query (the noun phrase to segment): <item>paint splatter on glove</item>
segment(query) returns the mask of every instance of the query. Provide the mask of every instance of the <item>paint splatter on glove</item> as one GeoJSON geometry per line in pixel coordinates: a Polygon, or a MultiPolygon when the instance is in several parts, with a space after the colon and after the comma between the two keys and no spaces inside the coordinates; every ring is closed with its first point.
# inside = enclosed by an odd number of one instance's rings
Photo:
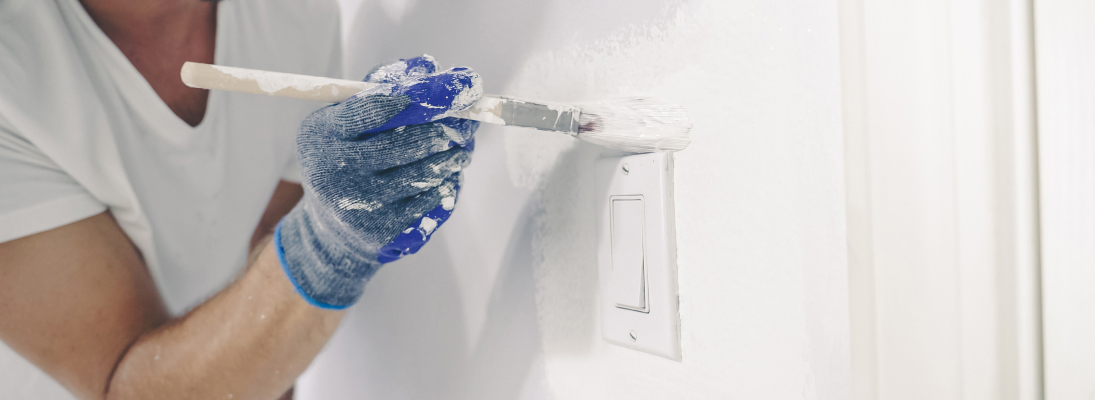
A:
{"type": "Polygon", "coordinates": [[[463,110],[480,98],[482,85],[479,76],[470,69],[460,67],[439,73],[432,57],[424,56],[378,67],[366,77],[366,81],[391,84],[387,87],[360,93],[343,102],[316,111],[304,121],[297,139],[298,155],[302,165],[304,198],[278,225],[273,237],[281,265],[300,294],[310,303],[322,308],[341,309],[353,304],[362,294],[365,284],[383,264],[416,252],[449,216],[455,205],[461,182],[461,170],[469,163],[477,121],[443,117],[446,112],[463,110]]]}

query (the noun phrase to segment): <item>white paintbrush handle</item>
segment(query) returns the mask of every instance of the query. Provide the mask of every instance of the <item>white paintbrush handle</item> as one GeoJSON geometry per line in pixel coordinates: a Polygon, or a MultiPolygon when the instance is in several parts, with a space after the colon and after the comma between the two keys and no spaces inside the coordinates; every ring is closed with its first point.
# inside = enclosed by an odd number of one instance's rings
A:
{"type": "Polygon", "coordinates": [[[184,85],[196,88],[224,90],[329,102],[340,102],[359,92],[372,89],[388,89],[390,85],[365,82],[256,70],[191,62],[185,62],[180,73],[184,85]]]}
{"type": "MultiPolygon", "coordinates": [[[[373,91],[386,94],[390,92],[392,85],[266,71],[191,62],[185,62],[180,73],[183,83],[190,87],[205,89],[213,89],[330,102],[340,102],[362,91],[373,91]]],[[[469,119],[493,124],[517,126],[568,133],[573,135],[578,133],[580,109],[569,105],[526,101],[491,95],[483,95],[481,99],[466,110],[451,113],[447,116],[469,119]]]]}

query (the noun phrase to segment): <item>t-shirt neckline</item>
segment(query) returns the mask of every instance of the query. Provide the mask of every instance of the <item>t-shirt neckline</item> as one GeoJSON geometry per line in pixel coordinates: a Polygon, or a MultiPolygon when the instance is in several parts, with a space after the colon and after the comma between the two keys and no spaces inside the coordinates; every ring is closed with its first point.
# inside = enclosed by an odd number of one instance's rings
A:
{"type": "MultiPolygon", "coordinates": [[[[161,127],[182,135],[192,135],[206,130],[214,124],[220,113],[223,93],[214,89],[210,91],[202,121],[197,126],[191,126],[174,113],[159,96],[144,77],[105,33],[97,25],[78,0],[64,0],[76,9],[79,19],[102,50],[101,54],[115,67],[107,69],[118,78],[116,82],[127,96],[139,96],[133,100],[144,103],[145,107],[138,107],[153,114],[147,116],[152,120],[162,124],[161,127]]],[[[216,28],[214,44],[214,64],[221,64],[224,57],[226,34],[225,23],[226,19],[224,14],[227,10],[223,5],[226,0],[216,1],[216,28]]]]}

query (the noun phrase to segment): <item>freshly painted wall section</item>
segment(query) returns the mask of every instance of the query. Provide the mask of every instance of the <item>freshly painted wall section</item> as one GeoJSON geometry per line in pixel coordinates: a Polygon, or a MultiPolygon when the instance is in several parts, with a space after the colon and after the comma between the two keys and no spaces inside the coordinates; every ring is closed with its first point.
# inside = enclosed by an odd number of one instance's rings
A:
{"type": "Polygon", "coordinates": [[[554,101],[598,100],[618,96],[649,95],[686,106],[695,125],[691,147],[677,154],[675,185],[683,362],[676,362],[607,344],[599,330],[592,162],[606,151],[561,135],[484,125],[478,136],[476,154],[455,214],[420,254],[388,266],[377,275],[325,351],[297,385],[301,399],[417,398],[558,399],[587,398],[805,398],[842,399],[848,397],[849,349],[840,77],[836,2],[744,0],[659,1],[655,0],[541,1],[471,0],[345,1],[348,77],[359,78],[381,60],[429,53],[446,66],[468,65],[482,73],[488,92],[554,101]]]}

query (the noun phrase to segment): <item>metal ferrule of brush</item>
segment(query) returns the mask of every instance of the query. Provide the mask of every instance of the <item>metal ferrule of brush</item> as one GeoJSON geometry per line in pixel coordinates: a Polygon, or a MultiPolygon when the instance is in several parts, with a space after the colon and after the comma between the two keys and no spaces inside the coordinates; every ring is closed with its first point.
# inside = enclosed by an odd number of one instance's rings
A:
{"type": "Polygon", "coordinates": [[[577,136],[579,132],[579,118],[582,110],[578,107],[554,103],[533,102],[493,95],[484,95],[481,99],[466,110],[453,114],[454,117],[474,119],[485,122],[504,125],[534,128],[540,130],[562,132],[577,136]]]}

